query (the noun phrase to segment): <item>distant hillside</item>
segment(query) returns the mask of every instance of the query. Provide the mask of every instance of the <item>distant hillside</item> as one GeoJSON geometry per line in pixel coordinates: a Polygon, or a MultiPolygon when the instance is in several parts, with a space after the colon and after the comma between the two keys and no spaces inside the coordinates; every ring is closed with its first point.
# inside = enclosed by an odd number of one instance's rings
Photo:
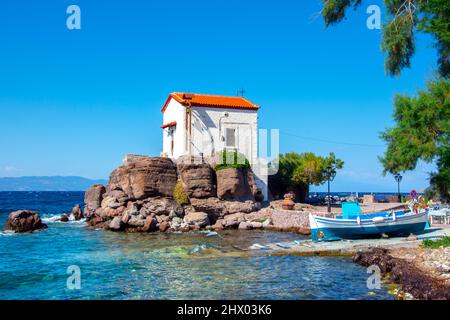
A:
{"type": "Polygon", "coordinates": [[[84,191],[94,184],[106,184],[108,180],[93,180],[81,177],[75,176],[28,176],[26,177],[8,177],[0,178],[0,191],[84,191]]]}

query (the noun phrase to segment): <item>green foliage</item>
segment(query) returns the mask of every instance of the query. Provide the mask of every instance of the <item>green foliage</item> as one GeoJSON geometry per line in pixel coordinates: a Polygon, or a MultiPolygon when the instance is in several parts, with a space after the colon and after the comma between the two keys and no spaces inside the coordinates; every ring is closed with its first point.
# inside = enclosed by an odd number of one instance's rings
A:
{"type": "Polygon", "coordinates": [[[402,16],[385,24],[383,28],[383,35],[381,47],[384,52],[388,53],[388,57],[385,62],[385,70],[392,75],[399,75],[401,70],[406,67],[410,67],[410,60],[413,55],[415,50],[413,29],[414,27],[414,22],[409,16],[402,16]]]}
{"type": "MultiPolygon", "coordinates": [[[[382,49],[386,54],[386,60],[385,65],[387,73],[391,75],[398,75],[403,68],[410,66],[410,60],[415,52],[414,43],[414,35],[415,31],[427,33],[433,36],[438,53],[438,59],[439,71],[442,76],[448,77],[450,70],[449,56],[450,54],[450,1],[446,0],[384,0],[388,18],[383,27],[382,49]]],[[[346,10],[351,7],[356,8],[361,4],[361,0],[324,0],[324,6],[322,12],[326,27],[341,21],[345,18],[346,10]]]]}
{"type": "Polygon", "coordinates": [[[324,6],[322,10],[322,14],[325,21],[326,26],[332,25],[341,21],[345,18],[345,13],[348,8],[353,6],[356,9],[362,1],[360,0],[324,0],[324,6]]]}
{"type": "Polygon", "coordinates": [[[431,176],[432,189],[440,193],[441,197],[449,199],[450,174],[449,170],[450,146],[449,140],[450,130],[450,81],[446,79],[438,79],[428,83],[426,91],[420,91],[416,97],[411,97],[399,95],[395,97],[395,105],[394,118],[396,126],[385,131],[381,134],[381,138],[388,143],[387,149],[384,155],[380,160],[384,168],[384,173],[396,173],[415,169],[418,161],[431,162],[436,159],[438,172],[431,176]]]}
{"type": "MultiPolygon", "coordinates": [[[[390,75],[399,75],[402,69],[410,66],[410,60],[415,52],[414,35],[417,31],[429,34],[433,36],[438,55],[438,65],[441,78],[429,82],[427,90],[418,93],[418,97],[412,97],[397,95],[394,100],[395,108],[394,118],[396,126],[383,132],[381,136],[388,144],[384,157],[380,159],[384,167],[384,172],[397,173],[402,171],[413,170],[419,160],[430,162],[436,160],[438,172],[431,174],[430,181],[431,185],[427,193],[431,195],[439,194],[443,200],[450,201],[450,166],[449,135],[450,107],[449,102],[450,86],[448,80],[450,72],[450,0],[384,0],[388,18],[383,27],[383,34],[381,46],[386,55],[385,68],[390,75]]],[[[326,26],[339,22],[344,19],[346,10],[351,6],[355,8],[362,3],[357,0],[324,0],[324,7],[322,13],[326,26]]]]}
{"type": "Polygon", "coordinates": [[[215,168],[216,172],[217,172],[224,169],[231,168],[242,169],[246,169],[250,168],[250,164],[247,158],[236,150],[232,151],[226,150],[222,150],[224,151],[219,152],[219,156],[220,162],[215,168]]]}
{"type": "Polygon", "coordinates": [[[325,172],[325,169],[329,166],[335,169],[341,169],[344,163],[332,153],[325,157],[319,156],[312,153],[287,153],[287,154],[279,156],[279,169],[277,174],[269,177],[269,185],[272,192],[276,195],[282,195],[288,191],[294,191],[298,199],[303,200],[309,191],[309,186],[313,184],[315,185],[319,185],[327,181],[328,177],[325,172]]]}
{"type": "Polygon", "coordinates": [[[437,167],[438,171],[436,173],[432,173],[430,177],[430,186],[427,191],[428,194],[432,196],[440,196],[441,200],[445,202],[450,203],[450,149],[448,143],[440,152],[439,157],[437,161],[437,167]]]}
{"type": "Polygon", "coordinates": [[[189,198],[187,193],[184,189],[182,182],[179,180],[176,184],[173,191],[173,196],[175,200],[180,206],[187,205],[190,203],[189,198]]]}
{"type": "Polygon", "coordinates": [[[449,247],[450,245],[450,237],[443,237],[443,238],[436,240],[431,240],[429,239],[423,240],[423,247],[433,249],[437,249],[441,247],[449,247]]]}
{"type": "Polygon", "coordinates": [[[450,1],[446,0],[420,0],[420,7],[421,17],[417,24],[419,30],[432,35],[436,41],[435,45],[438,52],[438,59],[439,71],[442,76],[447,77],[450,75],[450,63],[449,59],[450,53],[450,1]]]}

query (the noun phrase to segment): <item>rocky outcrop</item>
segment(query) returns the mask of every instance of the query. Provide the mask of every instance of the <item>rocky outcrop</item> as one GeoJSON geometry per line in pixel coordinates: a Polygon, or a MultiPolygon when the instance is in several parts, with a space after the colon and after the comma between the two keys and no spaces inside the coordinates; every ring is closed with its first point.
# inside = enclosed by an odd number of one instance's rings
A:
{"type": "Polygon", "coordinates": [[[78,221],[84,218],[84,214],[83,213],[80,205],[78,203],[77,206],[76,204],[70,213],[69,216],[73,216],[74,220],[78,221]]]}
{"type": "Polygon", "coordinates": [[[151,197],[161,196],[172,197],[174,188],[177,181],[177,173],[175,165],[170,159],[158,157],[139,157],[134,161],[128,158],[128,162],[112,172],[109,183],[107,187],[107,196],[114,197],[117,201],[120,204],[130,200],[139,200],[151,197]]]}
{"type": "Polygon", "coordinates": [[[85,192],[84,203],[85,201],[85,209],[84,211],[86,216],[88,217],[92,215],[96,209],[101,207],[101,205],[105,191],[105,187],[102,185],[96,184],[98,185],[94,185],[85,192]]]}
{"type": "Polygon", "coordinates": [[[383,274],[389,274],[391,280],[401,286],[401,290],[412,295],[415,299],[436,300],[450,300],[450,286],[444,283],[441,279],[437,279],[419,269],[412,263],[403,259],[396,258],[391,255],[389,250],[381,248],[375,248],[370,251],[364,252],[359,252],[353,257],[353,261],[366,267],[373,265],[377,265],[383,274]]]}
{"type": "Polygon", "coordinates": [[[217,195],[219,199],[228,200],[254,200],[254,195],[256,192],[256,186],[254,177],[253,173],[249,170],[245,169],[228,168],[220,170],[216,173],[217,177],[217,195]]]}
{"type": "Polygon", "coordinates": [[[177,166],[178,172],[183,183],[184,188],[190,198],[202,199],[205,198],[216,197],[217,192],[216,189],[215,173],[209,164],[205,163],[190,163],[180,162],[177,166]]]}
{"type": "Polygon", "coordinates": [[[28,210],[18,210],[20,211],[11,212],[9,215],[7,220],[5,224],[5,230],[11,230],[17,233],[21,233],[32,232],[35,230],[46,229],[47,225],[42,223],[42,221],[38,213],[34,211],[28,210]]]}
{"type": "MultiPolygon", "coordinates": [[[[163,232],[196,230],[215,224],[217,220],[236,213],[245,214],[253,212],[259,209],[259,204],[253,200],[253,191],[255,190],[253,173],[248,170],[232,169],[230,178],[226,176],[226,172],[221,174],[221,180],[226,186],[227,200],[222,200],[217,197],[216,174],[210,165],[202,160],[194,162],[179,161],[177,165],[171,160],[166,158],[155,158],[140,156],[126,156],[123,165],[112,172],[109,183],[106,187],[95,185],[86,192],[86,206],[85,215],[89,225],[117,231],[129,231],[148,232],[159,231],[163,232]],[[173,194],[178,178],[182,183],[191,204],[182,206],[175,201],[173,194]]],[[[228,227],[225,222],[224,228],[228,227]]]]}

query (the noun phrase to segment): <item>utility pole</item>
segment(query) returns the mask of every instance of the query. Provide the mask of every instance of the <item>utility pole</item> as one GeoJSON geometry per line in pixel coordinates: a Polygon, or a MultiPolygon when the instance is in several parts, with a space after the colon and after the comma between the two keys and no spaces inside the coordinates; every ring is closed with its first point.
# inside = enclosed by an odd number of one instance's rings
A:
{"type": "Polygon", "coordinates": [[[396,179],[398,190],[398,197],[400,203],[401,201],[400,184],[400,183],[402,180],[402,175],[398,173],[397,172],[394,176],[395,181],[396,179]]]}
{"type": "Polygon", "coordinates": [[[331,213],[331,197],[330,186],[330,182],[333,181],[336,175],[336,171],[332,166],[328,166],[325,170],[325,172],[328,182],[328,213],[331,213]]]}

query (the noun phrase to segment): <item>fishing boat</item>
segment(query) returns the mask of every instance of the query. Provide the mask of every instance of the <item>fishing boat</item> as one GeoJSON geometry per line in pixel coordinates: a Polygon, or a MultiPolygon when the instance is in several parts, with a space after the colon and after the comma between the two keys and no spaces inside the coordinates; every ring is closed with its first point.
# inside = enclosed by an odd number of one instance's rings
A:
{"type": "Polygon", "coordinates": [[[419,213],[391,212],[393,213],[382,212],[369,215],[360,215],[346,219],[338,218],[340,219],[320,217],[310,214],[309,217],[311,229],[311,239],[314,241],[332,241],[346,239],[357,239],[378,237],[384,234],[391,236],[398,236],[421,232],[425,229],[428,219],[428,211],[426,210],[419,213]]]}

